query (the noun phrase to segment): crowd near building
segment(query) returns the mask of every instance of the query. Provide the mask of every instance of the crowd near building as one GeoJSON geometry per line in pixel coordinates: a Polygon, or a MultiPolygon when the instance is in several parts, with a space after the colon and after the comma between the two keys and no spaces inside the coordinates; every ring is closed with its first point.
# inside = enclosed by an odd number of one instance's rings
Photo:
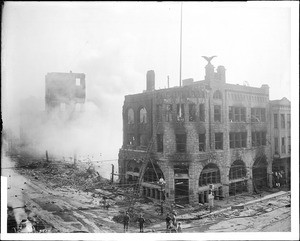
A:
{"type": "Polygon", "coordinates": [[[119,152],[119,173],[121,182],[128,184],[137,184],[141,195],[158,200],[167,200],[178,203],[207,203],[209,190],[213,190],[215,199],[222,199],[231,195],[256,192],[273,186],[274,172],[284,171],[285,183],[289,181],[290,165],[290,103],[286,98],[276,101],[269,101],[269,86],[263,84],[260,88],[226,83],[225,66],[218,66],[216,70],[209,60],[205,68],[205,79],[200,81],[189,79],[182,80],[179,87],[155,90],[155,74],[153,70],[148,71],[146,77],[146,92],[125,96],[123,108],[123,144],[119,152]]]}

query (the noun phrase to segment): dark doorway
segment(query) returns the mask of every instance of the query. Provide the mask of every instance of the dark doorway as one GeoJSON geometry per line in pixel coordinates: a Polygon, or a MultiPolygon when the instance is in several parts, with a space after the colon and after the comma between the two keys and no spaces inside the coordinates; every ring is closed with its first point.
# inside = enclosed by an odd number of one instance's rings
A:
{"type": "Polygon", "coordinates": [[[267,187],[268,182],[267,172],[267,168],[268,164],[266,160],[265,156],[257,158],[252,168],[253,182],[253,187],[255,192],[257,188],[258,189],[260,190],[266,187],[267,187]]]}
{"type": "Polygon", "coordinates": [[[188,204],[189,202],[189,180],[187,179],[175,179],[175,203],[180,204],[188,204]]]}

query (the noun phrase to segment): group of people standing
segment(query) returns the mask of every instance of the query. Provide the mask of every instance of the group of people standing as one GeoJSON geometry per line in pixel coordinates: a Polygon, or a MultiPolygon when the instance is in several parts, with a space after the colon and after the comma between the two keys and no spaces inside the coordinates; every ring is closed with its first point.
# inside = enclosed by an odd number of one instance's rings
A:
{"type": "MultiPolygon", "coordinates": [[[[129,223],[130,219],[129,213],[127,212],[126,212],[123,219],[124,228],[124,232],[127,232],[128,230],[129,223]]],[[[144,226],[145,220],[142,214],[141,213],[137,221],[139,225],[140,232],[144,232],[144,226]]]]}
{"type": "Polygon", "coordinates": [[[280,170],[282,171],[277,171],[273,172],[273,186],[276,187],[280,188],[281,187],[286,184],[285,175],[284,171],[280,170]]]}
{"type": "MultiPolygon", "coordinates": [[[[168,212],[166,219],[166,226],[167,232],[173,233],[172,232],[178,233],[176,232],[181,233],[181,223],[176,221],[176,213],[172,213],[172,217],[168,212]]],[[[126,212],[123,218],[124,230],[124,232],[128,232],[128,228],[130,220],[130,217],[128,212],[126,212]]],[[[144,229],[145,219],[141,213],[139,217],[137,220],[137,222],[139,225],[140,232],[144,232],[144,229]]]]}

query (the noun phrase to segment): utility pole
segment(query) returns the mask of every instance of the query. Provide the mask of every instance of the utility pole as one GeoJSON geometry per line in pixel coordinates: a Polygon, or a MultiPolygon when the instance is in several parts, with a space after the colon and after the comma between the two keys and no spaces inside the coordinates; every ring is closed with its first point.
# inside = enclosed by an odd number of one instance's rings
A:
{"type": "Polygon", "coordinates": [[[114,165],[112,164],[111,163],[112,167],[112,171],[111,176],[112,174],[111,178],[111,182],[113,185],[114,179],[114,165]]]}
{"type": "Polygon", "coordinates": [[[182,78],[181,76],[182,72],[181,74],[182,68],[182,1],[181,3],[181,13],[180,28],[180,64],[179,79],[179,83],[180,81],[179,85],[181,88],[181,78],[182,78]]]}
{"type": "Polygon", "coordinates": [[[46,159],[47,163],[49,160],[48,155],[48,151],[46,149],[46,159]]]}

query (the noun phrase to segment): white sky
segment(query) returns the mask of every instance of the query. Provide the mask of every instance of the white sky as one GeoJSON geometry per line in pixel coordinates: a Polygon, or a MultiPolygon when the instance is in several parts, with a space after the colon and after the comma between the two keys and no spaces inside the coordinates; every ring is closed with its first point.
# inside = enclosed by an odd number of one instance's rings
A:
{"type": "MultiPolygon", "coordinates": [[[[94,100],[109,121],[116,123],[116,128],[121,131],[122,106],[125,94],[141,93],[146,87],[146,70],[154,69],[156,76],[156,89],[167,87],[167,78],[169,74],[171,87],[179,84],[179,56],[180,2],[114,2],[91,2],[87,3],[61,2],[6,2],[4,7],[2,29],[2,94],[4,118],[9,118],[10,114],[18,109],[19,100],[31,96],[39,98],[44,103],[45,75],[49,72],[82,72],[86,74],[87,90],[87,98],[94,100]]],[[[291,10],[289,6],[275,3],[253,4],[183,2],[183,47],[182,78],[194,78],[195,81],[204,79],[204,69],[206,62],[201,56],[218,55],[212,62],[216,68],[219,64],[225,66],[227,83],[242,84],[247,81],[250,86],[259,87],[263,84],[270,85],[270,99],[291,98],[291,19],[291,10]]]]}
{"type": "MultiPolygon", "coordinates": [[[[170,75],[170,86],[179,85],[179,45],[180,3],[174,2],[157,3],[133,2],[118,3],[98,2],[81,3],[71,2],[64,3],[56,2],[5,2],[2,19],[2,67],[1,72],[2,112],[5,126],[12,124],[21,99],[33,96],[44,102],[45,75],[49,72],[82,72],[86,74],[87,88],[87,97],[95,102],[103,113],[103,123],[107,123],[105,136],[110,136],[116,140],[109,151],[114,153],[113,158],[117,158],[117,153],[122,143],[122,107],[125,94],[141,93],[146,87],[146,70],[154,69],[156,76],[156,88],[164,88],[167,84],[167,76],[170,75]]],[[[299,35],[292,39],[291,32],[300,27],[293,17],[291,22],[291,11],[300,8],[297,2],[277,2],[233,3],[211,3],[183,2],[183,55],[182,78],[204,79],[204,69],[206,62],[201,56],[218,55],[212,62],[215,67],[225,65],[227,83],[242,84],[246,80],[251,86],[258,87],[267,83],[270,87],[270,99],[279,99],[286,97],[298,105],[299,76],[291,71],[291,66],[299,74],[299,62],[295,63],[291,59],[298,61],[298,49],[291,51],[291,47],[298,46],[299,35]],[[291,76],[295,76],[296,84],[291,91],[291,76]]],[[[298,108],[294,109],[292,121],[298,120],[298,108]]],[[[293,147],[292,154],[297,160],[298,152],[293,147]]],[[[261,233],[259,238],[266,239],[270,235],[261,233]]],[[[292,225],[299,222],[293,219],[292,225]]],[[[297,18],[300,13],[296,10],[297,18]]]]}

